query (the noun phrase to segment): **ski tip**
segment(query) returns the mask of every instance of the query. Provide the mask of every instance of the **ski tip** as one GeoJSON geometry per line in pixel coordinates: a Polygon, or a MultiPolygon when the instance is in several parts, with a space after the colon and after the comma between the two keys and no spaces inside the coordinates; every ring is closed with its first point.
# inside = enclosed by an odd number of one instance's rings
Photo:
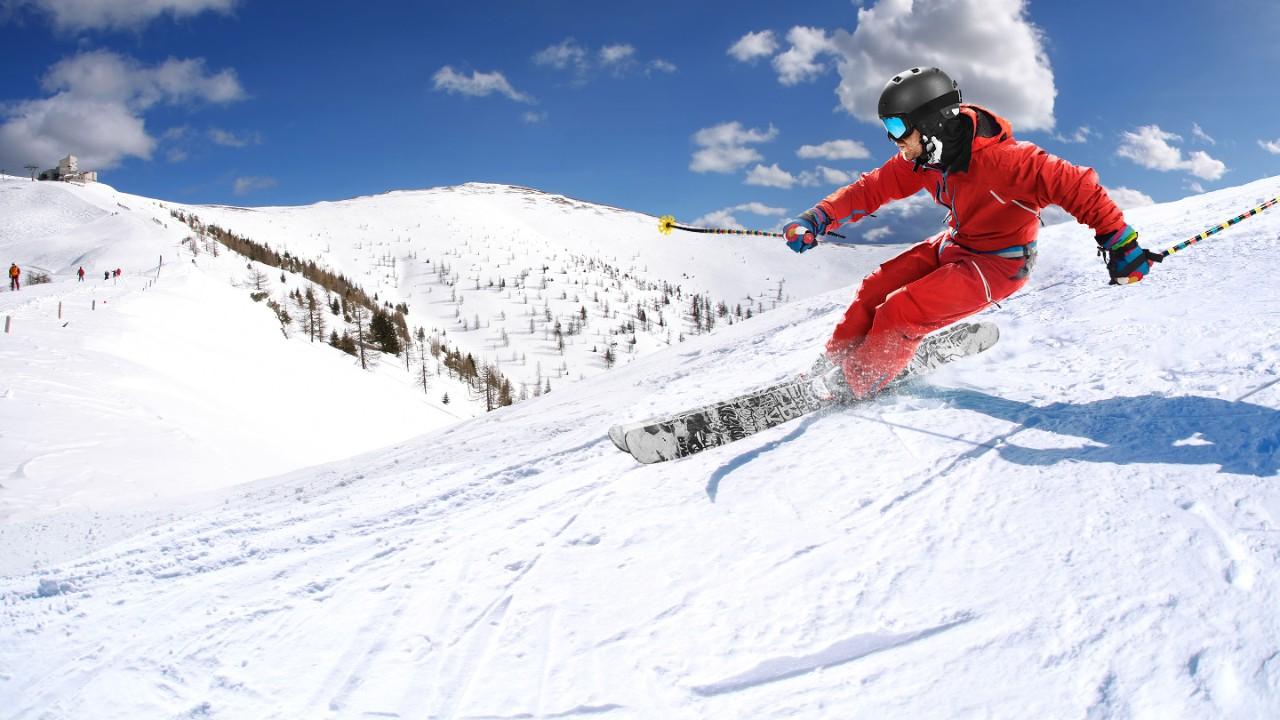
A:
{"type": "Polygon", "coordinates": [[[615,425],[609,428],[608,433],[610,439],[618,449],[624,452],[630,452],[626,442],[624,428],[619,425],[615,425]]]}

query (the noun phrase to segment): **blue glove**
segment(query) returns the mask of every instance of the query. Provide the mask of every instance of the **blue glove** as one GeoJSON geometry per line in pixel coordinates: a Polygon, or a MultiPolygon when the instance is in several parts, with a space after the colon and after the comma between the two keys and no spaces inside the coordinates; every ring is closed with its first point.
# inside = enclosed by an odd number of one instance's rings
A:
{"type": "Polygon", "coordinates": [[[1152,260],[1158,261],[1163,259],[1156,254],[1142,248],[1137,242],[1138,234],[1131,226],[1127,226],[1113,233],[1095,236],[1099,249],[1099,253],[1105,260],[1111,279],[1111,284],[1128,284],[1137,282],[1150,272],[1150,264],[1152,260]]]}
{"type": "Polygon", "coordinates": [[[795,252],[801,253],[814,247],[818,244],[817,237],[824,234],[830,224],[830,220],[824,211],[816,207],[805,212],[784,226],[783,231],[787,246],[795,252]]]}

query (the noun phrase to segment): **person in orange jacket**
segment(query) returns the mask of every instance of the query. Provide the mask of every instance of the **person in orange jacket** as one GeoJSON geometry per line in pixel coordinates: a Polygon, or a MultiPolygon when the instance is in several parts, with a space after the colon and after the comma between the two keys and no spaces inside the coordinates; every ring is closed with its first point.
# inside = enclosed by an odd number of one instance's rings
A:
{"type": "Polygon", "coordinates": [[[20,289],[20,268],[14,263],[12,263],[9,269],[8,273],[10,281],[10,288],[12,292],[20,289]]]}
{"type": "Polygon", "coordinates": [[[939,68],[916,67],[889,79],[879,99],[878,115],[899,152],[881,166],[835,192],[783,227],[788,247],[799,253],[815,247],[821,234],[866,217],[885,204],[926,190],[949,211],[946,230],[891,258],[864,279],[846,313],[825,345],[825,357],[842,372],[833,374],[836,395],[845,401],[866,398],[881,390],[906,367],[924,336],[1007,298],[1025,285],[1035,260],[1041,208],[1055,203],[1093,230],[1114,285],[1140,281],[1148,272],[1154,255],[1137,244],[1137,234],[1101,186],[1095,172],[1052,155],[1032,143],[1015,141],[1010,123],[984,107],[962,103],[958,84],[939,68]]]}

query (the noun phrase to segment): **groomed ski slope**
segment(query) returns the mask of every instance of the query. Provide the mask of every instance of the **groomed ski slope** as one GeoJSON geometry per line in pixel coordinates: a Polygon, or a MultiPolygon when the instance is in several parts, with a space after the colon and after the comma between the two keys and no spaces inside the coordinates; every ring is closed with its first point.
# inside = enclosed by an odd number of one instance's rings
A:
{"type": "MultiPolygon", "coordinates": [[[[1003,328],[998,347],[871,404],[815,416],[688,460],[643,467],[615,449],[604,433],[610,424],[686,407],[780,379],[806,366],[847,303],[850,288],[804,300],[521,404],[363,456],[181,501],[151,529],[72,561],[0,578],[0,707],[15,718],[765,718],[1261,718],[1280,714],[1280,597],[1280,484],[1280,289],[1262,277],[1280,258],[1280,210],[1250,219],[1169,259],[1139,286],[1108,287],[1088,229],[1066,224],[1043,230],[1041,259],[1027,291],[980,316],[1003,328]]],[[[1273,179],[1126,213],[1149,248],[1163,248],[1280,194],[1280,179],[1273,179]]],[[[840,248],[805,254],[815,264],[840,248]]]]}

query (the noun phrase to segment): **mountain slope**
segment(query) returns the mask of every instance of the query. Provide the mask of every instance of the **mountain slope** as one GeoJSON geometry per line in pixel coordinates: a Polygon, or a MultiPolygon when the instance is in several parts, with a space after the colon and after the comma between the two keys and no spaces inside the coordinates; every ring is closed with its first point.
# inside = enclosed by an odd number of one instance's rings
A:
{"type": "MultiPolygon", "coordinates": [[[[608,424],[680,408],[777,380],[806,366],[846,304],[847,289],[800,301],[541,397],[373,453],[185,501],[152,529],[74,560],[0,577],[0,702],[18,717],[1065,717],[1266,717],[1280,707],[1280,621],[1275,613],[1280,552],[1280,329],[1268,321],[1280,291],[1264,282],[1242,286],[1234,271],[1277,259],[1280,215],[1266,213],[1170,259],[1138,286],[1108,287],[1087,229],[1064,225],[1043,231],[1041,260],[1028,291],[981,315],[1003,327],[997,348],[868,405],[818,415],[684,461],[639,467],[604,436],[608,424]]],[[[1164,247],[1280,193],[1275,179],[1127,213],[1149,247],[1164,247]]]]}

